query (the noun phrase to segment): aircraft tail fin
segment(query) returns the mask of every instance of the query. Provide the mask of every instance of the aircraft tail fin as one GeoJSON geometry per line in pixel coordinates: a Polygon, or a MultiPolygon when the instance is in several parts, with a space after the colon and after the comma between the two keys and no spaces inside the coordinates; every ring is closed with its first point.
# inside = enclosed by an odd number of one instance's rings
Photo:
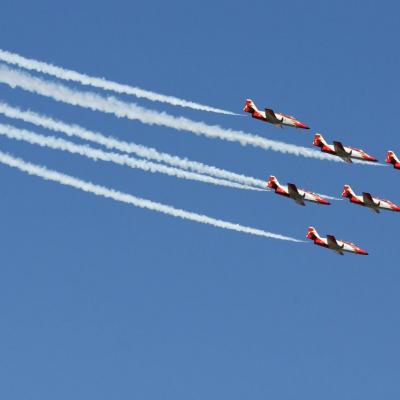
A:
{"type": "Polygon", "coordinates": [[[396,155],[393,151],[389,151],[387,152],[386,163],[387,163],[395,165],[395,164],[399,164],[400,162],[399,158],[396,155]]]}
{"type": "Polygon", "coordinates": [[[355,196],[355,194],[350,185],[345,184],[343,189],[342,196],[342,197],[346,198],[350,198],[355,196]]]}
{"type": "Polygon", "coordinates": [[[314,137],[313,144],[313,145],[318,147],[322,147],[327,145],[327,143],[323,137],[320,133],[316,133],[314,137]]]}
{"type": "Polygon", "coordinates": [[[279,183],[276,177],[272,175],[268,178],[267,187],[271,189],[276,189],[279,185],[279,183]]]}
{"type": "Polygon", "coordinates": [[[306,238],[313,240],[314,240],[320,237],[318,233],[314,227],[310,226],[308,229],[307,233],[306,238]]]}
{"type": "Polygon", "coordinates": [[[247,99],[244,106],[243,110],[244,112],[248,112],[254,114],[252,113],[257,112],[259,111],[256,106],[254,102],[250,99],[247,99]]]}

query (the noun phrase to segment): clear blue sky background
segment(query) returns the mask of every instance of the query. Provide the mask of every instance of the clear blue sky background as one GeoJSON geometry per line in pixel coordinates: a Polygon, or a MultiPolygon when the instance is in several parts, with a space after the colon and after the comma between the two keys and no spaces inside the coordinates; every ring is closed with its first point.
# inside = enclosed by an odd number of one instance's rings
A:
{"type": "MultiPolygon", "coordinates": [[[[388,213],[376,214],[343,201],[324,208],[310,204],[303,208],[271,193],[251,193],[139,172],[0,138],[0,148],[31,161],[129,193],[242,224],[302,238],[312,223],[322,233],[353,241],[370,252],[370,257],[340,256],[313,246],[258,238],[185,221],[128,206],[28,176],[4,166],[0,170],[1,253],[0,284],[0,397],[8,400],[133,399],[231,399],[399,399],[400,391],[399,240],[399,215],[388,213]]],[[[399,2],[345,1],[200,1],[1,1],[0,48],[90,74],[238,112],[248,96],[259,104],[292,114],[311,126],[311,130],[276,129],[249,118],[214,115],[141,101],[142,105],[214,124],[311,147],[313,133],[320,130],[329,141],[336,140],[365,149],[382,160],[389,148],[400,151],[397,121],[399,85],[399,2]]],[[[1,100],[179,155],[264,179],[270,174],[318,192],[340,196],[343,184],[400,202],[400,173],[392,169],[339,164],[274,153],[130,121],[61,104],[1,85],[1,100]]],[[[8,121],[46,134],[39,128],[8,121]]]]}

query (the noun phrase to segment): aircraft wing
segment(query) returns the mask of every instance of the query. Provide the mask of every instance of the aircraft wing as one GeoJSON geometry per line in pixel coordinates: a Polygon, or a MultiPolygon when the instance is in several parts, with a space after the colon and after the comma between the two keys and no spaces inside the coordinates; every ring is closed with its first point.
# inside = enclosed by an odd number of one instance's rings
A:
{"type": "Polygon", "coordinates": [[[265,114],[267,121],[271,123],[276,124],[282,122],[276,116],[273,110],[271,109],[265,108],[265,114]]]}
{"type": "Polygon", "coordinates": [[[289,183],[288,186],[288,192],[291,198],[295,200],[297,204],[304,206],[305,206],[304,200],[304,196],[300,195],[300,194],[295,184],[289,183]]]}
{"type": "Polygon", "coordinates": [[[335,237],[332,235],[327,235],[327,243],[330,249],[331,249],[337,252],[342,255],[344,254],[342,249],[343,249],[344,246],[340,246],[337,241],[335,237]]]}
{"type": "Polygon", "coordinates": [[[378,202],[376,203],[373,199],[370,193],[364,192],[362,194],[365,205],[371,208],[377,212],[379,213],[379,209],[378,209],[380,202],[378,202]]]}
{"type": "Polygon", "coordinates": [[[333,143],[334,149],[337,155],[346,161],[351,163],[350,154],[351,156],[352,151],[348,152],[347,153],[341,142],[334,141],[333,143]]]}

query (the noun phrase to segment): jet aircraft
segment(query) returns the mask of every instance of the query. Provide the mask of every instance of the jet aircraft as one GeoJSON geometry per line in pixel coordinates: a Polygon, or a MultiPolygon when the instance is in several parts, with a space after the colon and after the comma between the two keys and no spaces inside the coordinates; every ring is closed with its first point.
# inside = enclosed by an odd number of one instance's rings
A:
{"type": "Polygon", "coordinates": [[[272,109],[266,108],[262,111],[258,110],[254,103],[251,99],[247,99],[244,106],[243,111],[246,112],[251,113],[252,117],[272,124],[277,127],[289,126],[297,128],[310,129],[307,125],[297,120],[292,116],[286,115],[282,113],[275,113],[272,109]]]}
{"type": "Polygon", "coordinates": [[[314,227],[309,227],[306,237],[309,239],[313,240],[316,245],[327,248],[336,252],[341,255],[344,255],[344,251],[345,252],[353,253],[363,255],[368,255],[368,253],[350,242],[341,241],[336,239],[333,235],[329,235],[325,238],[321,238],[317,232],[314,227]]]}
{"type": "Polygon", "coordinates": [[[400,161],[399,159],[393,151],[388,151],[386,159],[386,163],[388,163],[393,165],[395,169],[400,169],[400,161]]]}
{"type": "Polygon", "coordinates": [[[280,184],[275,176],[270,176],[268,180],[267,187],[271,189],[274,189],[276,194],[287,197],[293,200],[298,204],[304,206],[305,206],[305,201],[307,201],[327,205],[331,204],[325,199],[321,196],[312,192],[302,189],[298,189],[294,183],[288,183],[287,186],[281,185],[280,184]]]}
{"type": "Polygon", "coordinates": [[[372,197],[371,193],[363,192],[361,196],[356,195],[352,189],[349,185],[345,185],[342,193],[342,197],[349,199],[351,203],[357,204],[362,206],[367,207],[374,211],[374,212],[379,213],[381,209],[383,210],[387,210],[391,211],[400,212],[400,207],[388,200],[372,197]]]}
{"type": "Polygon", "coordinates": [[[346,147],[340,142],[334,140],[333,145],[329,145],[322,136],[320,133],[316,133],[314,137],[313,144],[315,146],[320,147],[322,152],[328,153],[339,157],[345,161],[351,163],[351,159],[356,159],[365,161],[374,162],[378,161],[374,156],[369,155],[360,149],[350,147],[346,147]]]}

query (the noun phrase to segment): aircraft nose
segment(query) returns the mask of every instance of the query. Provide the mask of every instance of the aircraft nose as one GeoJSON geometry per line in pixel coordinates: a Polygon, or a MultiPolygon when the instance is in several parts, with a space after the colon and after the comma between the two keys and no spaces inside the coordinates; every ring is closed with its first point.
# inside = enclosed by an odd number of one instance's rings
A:
{"type": "Polygon", "coordinates": [[[361,249],[357,249],[357,254],[364,255],[369,255],[367,251],[366,253],[366,251],[361,249]]]}
{"type": "Polygon", "coordinates": [[[319,203],[321,204],[328,205],[332,204],[330,202],[323,198],[319,198],[319,203]]]}
{"type": "Polygon", "coordinates": [[[305,124],[301,122],[297,121],[296,124],[297,127],[299,128],[306,129],[310,129],[310,127],[305,124]]]}

